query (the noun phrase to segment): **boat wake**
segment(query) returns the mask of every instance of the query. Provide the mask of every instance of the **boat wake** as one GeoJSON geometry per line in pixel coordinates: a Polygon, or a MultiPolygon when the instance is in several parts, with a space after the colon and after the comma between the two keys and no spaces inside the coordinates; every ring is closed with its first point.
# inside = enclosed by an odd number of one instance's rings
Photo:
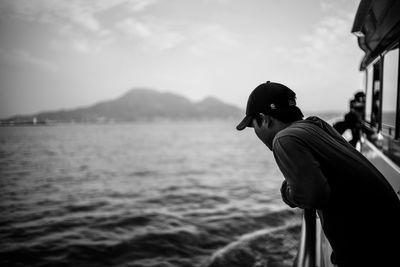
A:
{"type": "Polygon", "coordinates": [[[284,226],[269,229],[261,230],[242,236],[236,241],[231,243],[214,253],[210,258],[202,267],[255,267],[274,266],[279,267],[292,266],[296,255],[300,237],[301,225],[299,221],[292,222],[284,226]]]}

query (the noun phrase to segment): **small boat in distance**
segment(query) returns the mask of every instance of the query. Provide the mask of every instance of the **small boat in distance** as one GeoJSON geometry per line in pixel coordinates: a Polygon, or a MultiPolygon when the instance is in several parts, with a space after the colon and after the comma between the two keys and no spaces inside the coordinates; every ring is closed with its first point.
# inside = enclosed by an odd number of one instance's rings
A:
{"type": "MultiPolygon", "coordinates": [[[[376,130],[377,138],[370,140],[365,134],[361,133],[361,138],[358,147],[361,152],[385,177],[396,193],[400,201],[400,84],[399,80],[400,66],[399,52],[400,32],[400,1],[384,0],[361,0],[354,21],[352,31],[357,37],[359,46],[365,53],[360,65],[360,70],[364,80],[364,92],[366,96],[366,103],[364,108],[365,122],[368,126],[376,130]]],[[[297,260],[294,266],[301,267],[327,267],[334,266],[330,260],[332,250],[322,230],[320,221],[315,211],[305,210],[303,217],[302,231],[297,260]]]]}

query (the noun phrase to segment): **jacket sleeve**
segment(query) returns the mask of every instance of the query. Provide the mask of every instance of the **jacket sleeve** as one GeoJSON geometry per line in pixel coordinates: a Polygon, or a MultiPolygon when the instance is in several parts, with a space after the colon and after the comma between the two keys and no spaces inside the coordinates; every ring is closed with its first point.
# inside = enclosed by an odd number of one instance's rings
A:
{"type": "Polygon", "coordinates": [[[275,140],[274,141],[273,151],[275,159],[279,167],[285,178],[281,188],[282,197],[285,203],[292,207],[299,207],[305,209],[321,209],[327,204],[330,194],[330,188],[326,178],[321,170],[320,165],[311,152],[300,139],[294,136],[282,136],[275,140]]]}

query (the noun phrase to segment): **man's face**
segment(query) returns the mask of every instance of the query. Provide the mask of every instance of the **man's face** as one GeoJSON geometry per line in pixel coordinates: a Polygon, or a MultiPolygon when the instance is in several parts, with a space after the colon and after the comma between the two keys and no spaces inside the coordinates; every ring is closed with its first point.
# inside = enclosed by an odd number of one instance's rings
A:
{"type": "Polygon", "coordinates": [[[356,101],[364,103],[366,102],[366,97],[364,96],[359,96],[356,100],[356,101]]]}

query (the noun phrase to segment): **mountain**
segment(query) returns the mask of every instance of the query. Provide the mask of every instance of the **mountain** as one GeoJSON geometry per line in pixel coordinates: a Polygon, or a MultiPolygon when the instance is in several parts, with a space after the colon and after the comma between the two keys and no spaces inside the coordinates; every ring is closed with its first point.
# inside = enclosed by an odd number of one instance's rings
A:
{"type": "Polygon", "coordinates": [[[132,89],[117,99],[101,102],[88,107],[78,108],[70,110],[64,110],[45,112],[31,115],[17,116],[1,120],[1,124],[25,124],[53,122],[121,122],[144,121],[160,119],[170,119],[172,120],[226,118],[239,118],[244,114],[241,110],[235,106],[224,103],[215,98],[209,97],[199,102],[193,102],[182,96],[171,93],[158,91],[149,89],[132,89]]]}

